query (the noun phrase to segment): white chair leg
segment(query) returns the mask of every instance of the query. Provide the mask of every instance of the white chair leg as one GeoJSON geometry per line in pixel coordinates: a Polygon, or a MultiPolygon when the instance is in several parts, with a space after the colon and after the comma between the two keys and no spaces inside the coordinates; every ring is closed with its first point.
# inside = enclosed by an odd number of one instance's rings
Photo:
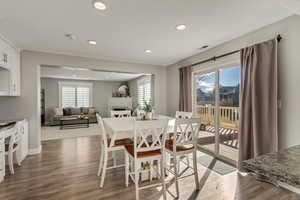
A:
{"type": "Polygon", "coordinates": [[[150,169],[149,167],[150,173],[150,181],[154,180],[153,179],[153,170],[154,164],[152,160],[150,163],[150,167],[149,165],[150,169]]]}
{"type": "Polygon", "coordinates": [[[129,163],[130,165],[129,160],[129,154],[128,156],[125,150],[125,186],[128,187],[129,183],[129,163]]]}
{"type": "Polygon", "coordinates": [[[165,169],[165,173],[168,177],[169,173],[170,172],[166,169],[171,169],[170,165],[171,167],[171,157],[169,153],[166,153],[166,158],[165,156],[166,162],[165,169]]]}
{"type": "Polygon", "coordinates": [[[197,153],[196,149],[193,153],[193,165],[195,180],[196,185],[196,189],[199,190],[200,188],[199,180],[198,176],[197,163],[197,153]]]}
{"type": "Polygon", "coordinates": [[[155,169],[156,171],[156,178],[158,179],[160,176],[159,163],[158,161],[157,164],[155,168],[157,169],[155,169]]]}
{"type": "Polygon", "coordinates": [[[162,185],[163,195],[163,199],[166,200],[166,191],[165,176],[165,168],[164,170],[165,166],[164,159],[162,158],[160,163],[161,167],[160,165],[161,174],[160,179],[161,177],[162,185]]]}
{"type": "Polygon", "coordinates": [[[160,178],[161,176],[161,166],[162,168],[161,164],[161,160],[159,160],[158,159],[157,164],[158,169],[157,169],[159,173],[157,174],[160,175],[156,178],[160,178]]]}
{"type": "Polygon", "coordinates": [[[175,178],[176,194],[176,198],[179,198],[179,192],[178,177],[178,172],[179,174],[178,168],[178,164],[179,164],[181,163],[177,162],[177,158],[176,154],[173,154],[173,160],[174,168],[175,178]]]}
{"type": "Polygon", "coordinates": [[[100,176],[102,167],[103,167],[103,161],[104,153],[104,149],[101,149],[100,158],[98,171],[97,175],[100,176]]]}
{"type": "Polygon", "coordinates": [[[177,162],[175,162],[177,166],[178,172],[176,173],[180,174],[180,161],[181,157],[179,155],[178,159],[178,161],[176,157],[177,162]]]}
{"type": "Polygon", "coordinates": [[[139,200],[139,175],[140,177],[139,170],[139,166],[136,160],[135,161],[134,165],[135,167],[134,166],[135,177],[134,175],[135,179],[135,184],[136,196],[136,200],[139,200]]]}
{"type": "Polygon", "coordinates": [[[114,167],[117,166],[116,157],[116,152],[114,150],[112,153],[113,161],[113,165],[114,167]]]}
{"type": "Polygon", "coordinates": [[[189,157],[188,153],[186,156],[186,162],[188,166],[190,166],[189,157]]]}
{"type": "Polygon", "coordinates": [[[14,174],[13,157],[13,152],[8,152],[8,161],[9,167],[11,174],[14,174]]]}
{"type": "Polygon", "coordinates": [[[103,160],[102,174],[100,184],[100,188],[103,188],[105,176],[106,176],[106,172],[107,164],[108,154],[105,150],[104,153],[104,159],[103,157],[104,161],[103,160]]]}
{"type": "Polygon", "coordinates": [[[19,167],[20,165],[21,167],[21,161],[20,154],[17,153],[18,151],[19,150],[15,151],[16,160],[19,167]]]}

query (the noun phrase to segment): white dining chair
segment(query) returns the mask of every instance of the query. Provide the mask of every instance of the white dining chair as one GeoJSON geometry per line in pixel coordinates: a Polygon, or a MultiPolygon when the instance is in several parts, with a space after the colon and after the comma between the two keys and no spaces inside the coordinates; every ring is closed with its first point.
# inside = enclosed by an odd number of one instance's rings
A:
{"type": "Polygon", "coordinates": [[[10,129],[11,133],[9,133],[10,136],[6,145],[5,143],[5,154],[7,157],[9,167],[11,175],[12,174],[14,174],[14,157],[16,160],[18,165],[20,166],[21,164],[20,159],[18,156],[17,151],[20,147],[20,144],[22,133],[24,133],[23,126],[21,126],[21,123],[23,122],[17,122],[14,127],[10,129]]]}
{"type": "Polygon", "coordinates": [[[145,189],[153,186],[162,185],[163,189],[163,198],[166,199],[165,171],[165,143],[168,123],[168,119],[161,119],[159,120],[139,121],[135,121],[134,138],[134,144],[125,146],[126,151],[125,164],[126,164],[125,171],[125,182],[127,187],[129,185],[129,176],[135,184],[136,196],[136,200],[139,200],[139,190],[145,189]],[[156,170],[157,174],[160,173],[160,176],[161,183],[148,185],[141,187],[139,186],[140,178],[142,172],[148,172],[150,173],[154,170],[156,170]],[[158,168],[153,169],[153,163],[156,162],[160,167],[160,172],[158,172],[158,168]],[[145,169],[142,167],[142,163],[145,167],[145,164],[149,164],[149,169],[145,169]],[[133,163],[133,167],[130,168],[130,163],[133,163]]]}
{"type": "MultiPolygon", "coordinates": [[[[108,158],[108,153],[110,152],[114,152],[122,150],[123,151],[125,150],[123,146],[131,144],[134,142],[130,139],[122,139],[113,141],[107,137],[107,134],[103,120],[99,114],[98,113],[96,114],[98,125],[100,126],[101,132],[101,151],[99,165],[98,172],[98,176],[100,176],[100,188],[103,188],[105,178],[107,170],[122,167],[126,166],[124,165],[126,164],[117,165],[114,159],[113,166],[109,167],[107,166],[108,158]]],[[[134,118],[129,118],[132,119],[134,118]]]]}
{"type": "MultiPolygon", "coordinates": [[[[111,118],[126,118],[131,117],[131,112],[130,110],[120,111],[113,111],[112,109],[111,114],[111,118]]],[[[116,165],[116,156],[115,152],[112,152],[112,154],[114,165],[116,165]]]]}
{"type": "Polygon", "coordinates": [[[186,176],[190,176],[194,175],[195,179],[196,187],[197,191],[199,188],[199,183],[197,167],[197,142],[198,136],[200,129],[200,118],[193,118],[191,119],[176,119],[173,134],[170,139],[166,141],[166,151],[173,160],[173,165],[169,166],[168,170],[175,175],[175,179],[176,191],[177,198],[179,198],[179,192],[178,179],[183,175],[182,173],[186,172],[189,168],[193,169],[193,173],[186,176]],[[184,162],[182,158],[187,157],[191,154],[193,155],[193,166],[191,167],[189,162],[184,162]],[[180,162],[185,164],[186,168],[180,172],[179,169],[180,162]]]}
{"type": "Polygon", "coordinates": [[[192,118],[193,114],[192,112],[186,112],[180,111],[176,111],[175,118],[184,119],[188,119],[192,118]]]}
{"type": "Polygon", "coordinates": [[[118,118],[131,117],[131,110],[119,111],[113,111],[112,109],[111,114],[111,118],[118,118]]]}
{"type": "MultiPolygon", "coordinates": [[[[178,119],[188,119],[192,118],[193,114],[192,112],[176,111],[175,118],[178,119]]],[[[189,160],[188,156],[184,156],[186,157],[186,161],[188,164],[189,166],[190,162],[189,164],[189,160]]],[[[180,165],[178,165],[178,169],[180,172],[180,165]]]]}

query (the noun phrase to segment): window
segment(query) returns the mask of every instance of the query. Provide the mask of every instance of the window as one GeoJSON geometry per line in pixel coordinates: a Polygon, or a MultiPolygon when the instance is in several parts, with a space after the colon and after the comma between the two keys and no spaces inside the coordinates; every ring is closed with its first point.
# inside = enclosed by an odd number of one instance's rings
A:
{"type": "Polygon", "coordinates": [[[139,106],[143,107],[146,101],[148,103],[153,100],[151,100],[152,93],[151,92],[151,75],[148,75],[138,80],[137,84],[138,94],[138,102],[139,106]]]}
{"type": "Polygon", "coordinates": [[[88,107],[92,106],[92,83],[72,82],[59,82],[60,98],[60,107],[88,107]]]}

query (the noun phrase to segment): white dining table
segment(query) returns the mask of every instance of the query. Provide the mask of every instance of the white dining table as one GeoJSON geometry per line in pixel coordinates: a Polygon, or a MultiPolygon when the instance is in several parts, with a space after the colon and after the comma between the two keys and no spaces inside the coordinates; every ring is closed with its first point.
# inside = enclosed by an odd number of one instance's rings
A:
{"type": "MultiPolygon", "coordinates": [[[[136,118],[134,117],[131,117],[127,118],[103,118],[105,128],[108,135],[111,139],[112,140],[111,145],[113,145],[115,140],[117,140],[129,138],[133,138],[134,136],[134,125],[136,118]]],[[[175,118],[170,117],[162,115],[158,115],[153,117],[155,119],[169,119],[168,124],[167,133],[170,133],[174,132],[175,120],[175,118]]]]}

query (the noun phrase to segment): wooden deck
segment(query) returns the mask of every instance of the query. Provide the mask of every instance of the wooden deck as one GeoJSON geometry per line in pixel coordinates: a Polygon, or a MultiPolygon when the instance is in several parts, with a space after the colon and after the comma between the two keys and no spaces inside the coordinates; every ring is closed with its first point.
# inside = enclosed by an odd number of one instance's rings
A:
{"type": "MultiPolygon", "coordinates": [[[[220,142],[219,149],[219,154],[233,161],[233,162],[237,162],[238,160],[238,144],[237,133],[233,133],[229,130],[230,131],[224,131],[228,134],[221,135],[220,138],[221,144],[220,142]]],[[[215,136],[214,132],[204,131],[200,131],[200,135],[198,140],[198,144],[203,148],[211,152],[215,152],[215,136]]]]}

